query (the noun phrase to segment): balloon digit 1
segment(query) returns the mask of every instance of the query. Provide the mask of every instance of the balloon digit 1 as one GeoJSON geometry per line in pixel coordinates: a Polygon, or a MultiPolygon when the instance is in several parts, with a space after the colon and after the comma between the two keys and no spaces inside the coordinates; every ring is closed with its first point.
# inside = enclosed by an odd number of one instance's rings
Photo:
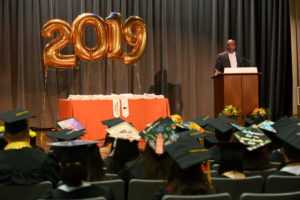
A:
{"type": "Polygon", "coordinates": [[[71,33],[71,29],[70,25],[66,22],[62,20],[54,19],[56,20],[51,20],[46,23],[43,27],[42,32],[42,37],[48,38],[52,37],[53,32],[58,32],[58,37],[51,41],[47,44],[45,45],[43,53],[43,58],[44,66],[63,67],[74,67],[76,64],[76,59],[75,55],[64,55],[60,54],[60,50],[66,46],[71,41],[70,37],[71,33]]]}
{"type": "Polygon", "coordinates": [[[110,58],[117,59],[121,59],[123,54],[122,36],[122,32],[121,17],[120,13],[112,12],[106,19],[105,21],[107,25],[108,35],[108,42],[107,57],[110,58]]]}
{"type": "Polygon", "coordinates": [[[102,18],[94,14],[90,13],[86,13],[79,15],[74,21],[72,27],[73,27],[72,32],[72,40],[74,47],[75,55],[86,61],[92,61],[104,58],[106,56],[107,46],[106,24],[102,18]],[[83,34],[84,30],[87,25],[90,25],[94,27],[96,32],[97,38],[97,44],[95,47],[91,48],[86,47],[84,43],[84,39],[83,34]]]}
{"type": "Polygon", "coordinates": [[[123,36],[128,45],[133,46],[133,48],[130,52],[126,53],[123,54],[123,60],[124,64],[129,65],[134,63],[141,58],[141,57],[145,51],[145,50],[147,43],[147,33],[146,26],[144,22],[140,17],[134,16],[130,16],[126,21],[124,26],[123,27],[123,36]]]}

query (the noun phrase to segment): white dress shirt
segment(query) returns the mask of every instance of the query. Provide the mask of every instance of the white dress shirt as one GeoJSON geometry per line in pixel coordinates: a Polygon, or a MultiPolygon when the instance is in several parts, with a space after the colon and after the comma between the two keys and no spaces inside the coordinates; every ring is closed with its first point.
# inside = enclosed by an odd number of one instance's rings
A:
{"type": "Polygon", "coordinates": [[[237,68],[238,66],[237,67],[237,62],[236,53],[234,52],[232,53],[228,52],[229,60],[230,60],[231,68],[237,68]]]}

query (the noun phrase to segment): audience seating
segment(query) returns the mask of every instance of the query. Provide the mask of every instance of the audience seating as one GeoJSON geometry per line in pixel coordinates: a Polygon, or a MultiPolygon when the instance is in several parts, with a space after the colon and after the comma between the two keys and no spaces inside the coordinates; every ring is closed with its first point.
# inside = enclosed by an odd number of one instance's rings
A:
{"type": "Polygon", "coordinates": [[[124,200],[125,192],[125,185],[123,180],[119,179],[114,179],[116,180],[108,180],[104,181],[90,182],[91,183],[94,185],[104,186],[111,189],[114,195],[115,199],[116,200],[124,200]]]}
{"type": "Polygon", "coordinates": [[[218,171],[219,167],[219,164],[213,164],[211,170],[218,171]]]}
{"type": "Polygon", "coordinates": [[[265,189],[265,193],[278,193],[289,192],[300,191],[300,177],[298,176],[284,176],[272,175],[267,178],[265,189]]]}
{"type": "Polygon", "coordinates": [[[111,179],[119,179],[119,178],[118,174],[113,174],[107,173],[106,176],[111,179]]]}
{"type": "MultiPolygon", "coordinates": [[[[218,175],[217,171],[213,170],[211,170],[210,173],[212,177],[213,177],[218,175]]],[[[204,173],[207,174],[207,172],[204,173]]]]}
{"type": "Polygon", "coordinates": [[[277,172],[277,169],[275,168],[271,168],[269,169],[258,171],[244,171],[244,174],[247,176],[254,176],[259,175],[261,176],[265,179],[267,179],[268,176],[273,174],[277,172]]]}
{"type": "Polygon", "coordinates": [[[214,189],[218,192],[228,192],[231,196],[233,200],[239,200],[241,194],[245,192],[258,193],[263,192],[263,188],[264,180],[262,176],[255,176],[251,177],[247,177],[242,179],[238,179],[222,178],[212,177],[212,182],[214,189]]]}
{"type": "Polygon", "coordinates": [[[129,184],[128,196],[128,200],[151,200],[154,193],[157,189],[158,188],[163,185],[164,181],[162,180],[150,180],[136,179],[132,179],[129,184]]]}
{"type": "Polygon", "coordinates": [[[284,193],[268,193],[270,194],[264,193],[265,194],[257,193],[243,193],[241,196],[240,200],[299,200],[300,198],[300,191],[296,192],[284,193]]]}
{"type": "Polygon", "coordinates": [[[52,189],[52,184],[50,181],[47,181],[36,184],[30,185],[0,185],[0,194],[1,200],[35,200],[43,197],[45,193],[46,193],[52,189]]]}
{"type": "Polygon", "coordinates": [[[270,162],[270,163],[272,167],[277,169],[282,166],[282,163],[280,162],[270,162]]]}
{"type": "Polygon", "coordinates": [[[220,194],[202,195],[165,195],[162,200],[231,200],[231,198],[230,194],[226,193],[220,193],[220,194]]]}
{"type": "MultiPolygon", "coordinates": [[[[94,197],[92,198],[77,199],[72,199],[75,200],[106,200],[106,198],[104,197],[94,197]]],[[[63,200],[65,199],[61,199],[59,200],[63,200]]]]}

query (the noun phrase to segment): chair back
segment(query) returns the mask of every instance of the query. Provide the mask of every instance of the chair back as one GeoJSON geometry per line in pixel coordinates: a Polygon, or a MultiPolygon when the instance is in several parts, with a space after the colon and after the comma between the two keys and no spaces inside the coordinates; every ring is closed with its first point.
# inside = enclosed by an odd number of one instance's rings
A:
{"type": "Polygon", "coordinates": [[[158,188],[164,184],[164,181],[162,180],[154,180],[136,179],[132,179],[129,184],[128,196],[128,200],[151,200],[154,193],[158,188]]]}
{"type": "Polygon", "coordinates": [[[257,171],[244,171],[243,173],[247,176],[255,176],[259,175],[263,177],[265,179],[267,179],[268,176],[273,174],[277,172],[277,169],[275,168],[271,168],[269,169],[257,171]]]}
{"type": "MultiPolygon", "coordinates": [[[[72,199],[75,200],[106,200],[106,198],[104,197],[94,197],[92,198],[77,199],[72,199]]],[[[62,200],[64,199],[59,199],[62,200]]]]}
{"type": "Polygon", "coordinates": [[[112,174],[108,173],[104,175],[106,175],[106,177],[108,177],[110,179],[114,180],[115,179],[119,179],[119,178],[118,174],[112,174]]]}
{"type": "Polygon", "coordinates": [[[125,184],[123,180],[119,179],[114,179],[116,180],[109,180],[93,182],[90,182],[91,184],[99,186],[104,186],[110,189],[111,189],[112,192],[115,198],[115,200],[124,200],[125,192],[125,184]]]}
{"type": "Polygon", "coordinates": [[[36,200],[43,197],[46,193],[52,189],[52,183],[49,181],[45,181],[40,183],[29,185],[0,185],[0,194],[1,200],[36,200]]]}
{"type": "Polygon", "coordinates": [[[262,193],[243,193],[241,196],[240,200],[299,200],[300,198],[300,191],[296,192],[286,193],[268,193],[270,194],[265,193],[261,194],[262,193]]]}
{"type": "Polygon", "coordinates": [[[278,193],[291,192],[300,191],[300,177],[298,176],[284,176],[272,175],[267,178],[265,189],[265,193],[278,193]]]}
{"type": "Polygon", "coordinates": [[[231,200],[231,197],[229,193],[221,193],[219,194],[201,195],[165,195],[162,200],[231,200]]]}
{"type": "Polygon", "coordinates": [[[233,200],[239,200],[241,194],[245,192],[249,192],[256,193],[263,192],[263,188],[264,180],[262,176],[252,176],[254,177],[249,177],[238,179],[222,178],[212,177],[212,182],[214,189],[218,192],[229,193],[231,196],[233,200]]]}

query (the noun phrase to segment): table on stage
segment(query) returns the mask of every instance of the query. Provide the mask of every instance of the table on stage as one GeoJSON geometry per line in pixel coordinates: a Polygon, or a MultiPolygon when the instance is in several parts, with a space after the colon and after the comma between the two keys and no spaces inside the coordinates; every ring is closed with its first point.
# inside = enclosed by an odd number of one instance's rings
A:
{"type": "MultiPolygon", "coordinates": [[[[109,119],[114,118],[113,111],[113,100],[75,100],[59,99],[59,109],[60,119],[64,119],[74,117],[84,126],[86,130],[86,134],[81,138],[88,140],[95,140],[100,139],[105,137],[107,127],[100,121],[109,119]]],[[[129,116],[126,118],[122,117],[122,112],[120,117],[129,122],[140,132],[149,124],[161,117],[165,117],[170,116],[170,112],[168,99],[164,98],[160,99],[128,99],[128,104],[129,116]]]]}

